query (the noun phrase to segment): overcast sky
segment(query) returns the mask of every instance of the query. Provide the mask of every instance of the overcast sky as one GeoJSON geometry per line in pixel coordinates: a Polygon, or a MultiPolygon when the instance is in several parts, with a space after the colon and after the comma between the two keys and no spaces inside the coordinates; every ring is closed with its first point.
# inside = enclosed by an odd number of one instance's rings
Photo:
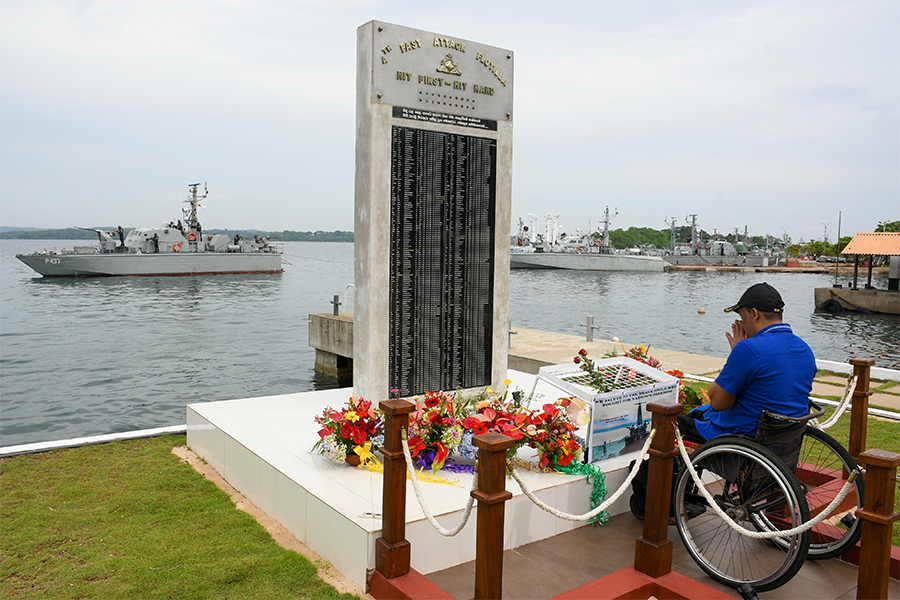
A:
{"type": "Polygon", "coordinates": [[[532,2],[240,1],[83,1],[5,0],[0,4],[0,225],[42,227],[155,225],[178,217],[189,182],[208,181],[210,195],[201,218],[204,228],[318,230],[353,229],[356,28],[373,18],[515,51],[513,218],[553,212],[566,229],[596,227],[605,205],[619,209],[611,227],[666,227],[665,219],[696,213],[702,228],[726,233],[748,225],[750,234],[822,239],[825,225],[833,242],[842,210],[842,235],[873,230],[879,220],[900,220],[900,1],[810,2],[532,2]]]}

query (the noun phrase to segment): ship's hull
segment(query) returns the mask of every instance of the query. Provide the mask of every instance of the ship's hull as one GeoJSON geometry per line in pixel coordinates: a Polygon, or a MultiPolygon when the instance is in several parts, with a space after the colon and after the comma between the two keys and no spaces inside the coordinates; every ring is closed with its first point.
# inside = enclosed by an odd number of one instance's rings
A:
{"type": "Polygon", "coordinates": [[[250,253],[186,252],[182,253],[139,254],[39,254],[17,255],[18,259],[40,274],[46,277],[144,276],[178,276],[249,273],[277,273],[282,271],[281,253],[250,253]]]}
{"type": "Polygon", "coordinates": [[[532,253],[522,253],[512,252],[510,256],[510,269],[554,269],[608,271],[634,271],[663,272],[666,263],[660,258],[656,256],[586,253],[582,254],[553,252],[547,253],[536,252],[532,253]]]}
{"type": "Polygon", "coordinates": [[[774,256],[765,256],[751,255],[746,257],[738,255],[723,256],[717,255],[669,255],[664,257],[665,262],[671,265],[690,266],[733,266],[758,267],[777,266],[779,262],[778,258],[774,256]]]}

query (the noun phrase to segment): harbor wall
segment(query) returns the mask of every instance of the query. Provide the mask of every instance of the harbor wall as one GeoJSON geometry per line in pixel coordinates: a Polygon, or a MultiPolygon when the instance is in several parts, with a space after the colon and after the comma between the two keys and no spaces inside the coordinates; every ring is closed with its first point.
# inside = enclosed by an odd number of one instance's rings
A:
{"type": "Polygon", "coordinates": [[[814,292],[814,300],[816,309],[831,312],[841,312],[841,310],[900,315],[900,292],[887,290],[838,288],[816,288],[814,292]]]}

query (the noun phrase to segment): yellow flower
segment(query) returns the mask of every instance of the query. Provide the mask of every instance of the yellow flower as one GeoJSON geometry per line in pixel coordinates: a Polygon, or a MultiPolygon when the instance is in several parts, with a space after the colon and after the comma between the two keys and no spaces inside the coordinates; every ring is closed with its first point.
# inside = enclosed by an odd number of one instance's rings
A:
{"type": "Polygon", "coordinates": [[[359,420],[359,415],[354,411],[348,411],[344,414],[345,418],[351,422],[355,422],[359,420]]]}
{"type": "Polygon", "coordinates": [[[511,380],[509,379],[504,379],[503,382],[504,385],[508,386],[511,384],[511,380]]]}
{"type": "Polygon", "coordinates": [[[492,389],[489,387],[486,388],[486,393],[491,394],[493,394],[494,393],[492,389]]]}

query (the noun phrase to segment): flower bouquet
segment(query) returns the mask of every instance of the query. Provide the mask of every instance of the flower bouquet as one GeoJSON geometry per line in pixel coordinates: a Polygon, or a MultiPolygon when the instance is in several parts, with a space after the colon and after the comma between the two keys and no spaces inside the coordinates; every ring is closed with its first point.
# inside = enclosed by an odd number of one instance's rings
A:
{"type": "Polygon", "coordinates": [[[319,452],[335,462],[340,463],[346,462],[354,465],[363,466],[371,461],[378,462],[373,453],[383,442],[383,419],[380,413],[370,402],[352,395],[343,410],[336,410],[330,407],[325,408],[322,414],[315,417],[315,421],[322,427],[318,432],[320,438],[313,447],[313,452],[319,452]]]}
{"type": "MultiPolygon", "coordinates": [[[[661,361],[649,355],[649,346],[645,346],[641,344],[633,346],[626,351],[623,345],[623,356],[636,360],[658,370],[663,370],[661,361]]],[[[614,348],[613,350],[604,354],[603,358],[611,358],[620,356],[614,348]]]]}
{"type": "Polygon", "coordinates": [[[520,389],[510,393],[508,386],[512,382],[508,379],[503,382],[508,388],[500,397],[489,387],[466,403],[462,409],[467,413],[462,422],[464,430],[463,440],[457,449],[457,453],[464,458],[473,459],[477,458],[477,451],[472,442],[475,435],[492,432],[504,434],[517,442],[508,452],[510,459],[525,442],[523,430],[529,411],[523,407],[524,394],[520,389]]]}
{"type": "Polygon", "coordinates": [[[576,398],[560,398],[555,404],[544,404],[541,411],[535,411],[525,417],[524,436],[529,447],[538,449],[539,467],[543,469],[549,467],[566,467],[581,456],[583,451],[583,443],[575,434],[577,419],[585,425],[587,421],[584,402],[576,398]],[[571,413],[575,418],[570,417],[571,413]]]}
{"type": "MultiPolygon", "coordinates": [[[[549,468],[572,475],[583,475],[591,488],[590,503],[592,509],[600,505],[606,497],[605,476],[599,467],[581,463],[579,459],[584,455],[585,441],[576,435],[576,428],[590,422],[590,416],[586,408],[586,402],[576,397],[559,398],[556,403],[543,405],[542,410],[531,412],[526,419],[525,436],[528,445],[538,451],[540,469],[549,468]]],[[[599,513],[590,520],[591,524],[605,523],[609,518],[609,514],[605,511],[599,513]]]]}
{"type": "Polygon", "coordinates": [[[686,384],[684,378],[684,373],[676,369],[665,372],[679,379],[679,393],[678,400],[683,406],[682,413],[686,415],[698,407],[705,404],[709,404],[709,399],[707,390],[699,386],[695,389],[693,384],[686,384]]]}
{"type": "Polygon", "coordinates": [[[416,409],[410,414],[408,443],[411,455],[420,468],[430,467],[435,473],[444,466],[449,454],[459,446],[463,439],[462,407],[454,402],[454,395],[441,392],[426,391],[423,403],[416,398],[416,409]]]}

